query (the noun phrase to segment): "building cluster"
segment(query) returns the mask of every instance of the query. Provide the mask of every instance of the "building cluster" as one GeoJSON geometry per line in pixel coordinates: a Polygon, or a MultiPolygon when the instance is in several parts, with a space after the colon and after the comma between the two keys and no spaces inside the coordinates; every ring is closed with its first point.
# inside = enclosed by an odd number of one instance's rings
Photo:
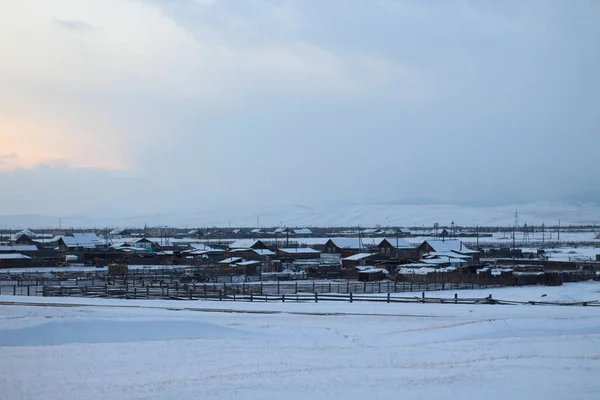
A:
{"type": "Polygon", "coordinates": [[[58,235],[37,233],[27,229],[10,235],[0,247],[0,267],[51,267],[83,264],[92,267],[103,267],[111,263],[122,263],[142,265],[173,265],[217,268],[220,274],[251,275],[262,273],[284,274],[290,272],[309,272],[317,276],[337,276],[351,278],[361,277],[368,280],[388,278],[397,270],[428,268],[453,270],[478,265],[480,252],[468,248],[459,240],[427,240],[413,245],[404,238],[409,232],[396,230],[389,232],[376,229],[348,232],[346,237],[315,237],[309,228],[296,229],[278,228],[266,234],[267,238],[238,238],[211,240],[198,237],[195,230],[176,236],[165,228],[160,232],[160,236],[147,236],[124,229],[100,232],[66,232],[58,235]],[[376,236],[387,233],[396,233],[395,237],[376,236]]]}

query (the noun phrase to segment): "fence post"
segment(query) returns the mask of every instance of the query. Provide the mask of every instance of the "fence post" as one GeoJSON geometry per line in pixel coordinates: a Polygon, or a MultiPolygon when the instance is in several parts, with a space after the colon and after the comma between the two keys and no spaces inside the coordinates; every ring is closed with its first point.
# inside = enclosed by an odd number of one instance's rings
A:
{"type": "Polygon", "coordinates": [[[314,293],[315,297],[315,303],[318,303],[318,293],[316,292],[314,293]]]}
{"type": "Polygon", "coordinates": [[[253,293],[251,289],[250,292],[250,301],[253,302],[253,293]]]}
{"type": "Polygon", "coordinates": [[[397,291],[397,282],[398,281],[394,280],[394,293],[398,292],[397,291]]]}
{"type": "Polygon", "coordinates": [[[349,285],[350,287],[350,283],[348,280],[347,285],[347,287],[346,292],[349,293],[350,293],[350,289],[349,285]]]}
{"type": "Polygon", "coordinates": [[[390,293],[388,290],[387,297],[387,303],[390,303],[390,293]]]}
{"type": "Polygon", "coordinates": [[[298,294],[298,281],[296,281],[295,284],[295,294],[298,294]]]}
{"type": "Polygon", "coordinates": [[[277,293],[279,296],[280,292],[280,282],[278,278],[277,280],[277,293]]]}
{"type": "Polygon", "coordinates": [[[285,294],[282,294],[282,302],[285,302],[285,294]]]}
{"type": "Polygon", "coordinates": [[[313,281],[313,287],[312,290],[314,294],[316,292],[315,287],[315,281],[313,281]]]}
{"type": "Polygon", "coordinates": [[[458,295],[456,292],[454,295],[454,303],[457,303],[458,295]]]}
{"type": "Polygon", "coordinates": [[[424,304],[425,300],[425,292],[422,292],[422,301],[424,304]]]}
{"type": "Polygon", "coordinates": [[[219,289],[219,299],[221,302],[222,298],[222,289],[219,289]]]}
{"type": "Polygon", "coordinates": [[[350,303],[353,303],[353,295],[351,291],[349,294],[349,299],[350,303]]]}

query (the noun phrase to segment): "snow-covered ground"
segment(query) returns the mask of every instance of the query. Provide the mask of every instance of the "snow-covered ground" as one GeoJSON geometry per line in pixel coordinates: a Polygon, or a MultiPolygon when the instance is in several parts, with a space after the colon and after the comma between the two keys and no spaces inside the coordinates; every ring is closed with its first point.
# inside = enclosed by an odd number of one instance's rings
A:
{"type": "MultiPolygon", "coordinates": [[[[600,310],[596,307],[453,305],[365,303],[232,303],[189,301],[143,301],[43,298],[0,296],[2,302],[44,302],[49,305],[0,305],[0,391],[5,399],[171,399],[331,399],[397,398],[418,399],[600,399],[600,310]],[[58,303],[83,304],[68,307],[58,303]],[[226,307],[230,312],[215,312],[226,307]]],[[[589,300],[600,299],[600,283],[588,282],[557,287],[533,287],[461,292],[459,296],[472,297],[492,293],[494,297],[518,300],[538,300],[545,293],[544,299],[589,300]]]]}

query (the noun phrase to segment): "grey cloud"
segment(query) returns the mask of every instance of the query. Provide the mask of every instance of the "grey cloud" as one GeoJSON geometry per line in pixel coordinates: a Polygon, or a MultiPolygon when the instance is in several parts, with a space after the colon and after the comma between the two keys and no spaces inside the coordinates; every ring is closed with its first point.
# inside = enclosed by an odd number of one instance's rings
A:
{"type": "MultiPolygon", "coordinates": [[[[288,205],[320,206],[347,203],[431,203],[497,205],[555,200],[593,201],[600,183],[597,172],[600,89],[600,57],[596,49],[600,40],[600,28],[582,1],[576,6],[559,1],[529,2],[480,2],[328,1],[242,2],[225,0],[217,2],[148,2],[185,31],[192,44],[169,65],[169,73],[191,87],[185,96],[166,87],[154,86],[153,79],[137,80],[124,73],[94,92],[83,86],[67,94],[58,86],[51,96],[63,100],[70,114],[79,115],[84,104],[100,114],[80,121],[82,131],[97,118],[118,115],[123,137],[131,138],[135,145],[127,154],[133,170],[125,172],[92,170],[54,169],[0,174],[0,184],[17,190],[25,180],[37,183],[25,188],[27,200],[9,196],[1,200],[3,208],[34,212],[44,206],[50,213],[71,205],[63,190],[78,182],[81,212],[105,204],[146,213],[243,206],[253,215],[255,209],[288,205]],[[335,59],[324,78],[312,69],[286,75],[280,70],[289,64],[263,61],[264,49],[300,49],[312,49],[326,60],[335,59]],[[197,49],[225,53],[207,82],[196,82],[195,68],[186,69],[197,49]],[[210,82],[217,86],[216,93],[234,101],[221,101],[204,95],[210,82]],[[375,68],[365,68],[364,59],[377,61],[375,68]],[[341,83],[366,90],[340,90],[341,83]]],[[[157,65],[133,65],[131,70],[152,71],[157,65]]],[[[311,51],[301,65],[311,67],[315,60],[311,51]]],[[[269,53],[276,62],[290,53],[269,53]]]]}

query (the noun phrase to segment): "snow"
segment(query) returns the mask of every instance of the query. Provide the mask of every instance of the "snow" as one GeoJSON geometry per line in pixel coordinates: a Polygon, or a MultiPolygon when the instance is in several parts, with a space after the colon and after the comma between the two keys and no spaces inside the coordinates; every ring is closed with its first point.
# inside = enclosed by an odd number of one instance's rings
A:
{"type": "Polygon", "coordinates": [[[357,261],[373,256],[373,254],[369,253],[358,253],[344,258],[341,260],[350,261],[357,261]]]}
{"type": "Polygon", "coordinates": [[[34,245],[0,245],[0,252],[37,252],[39,249],[34,245]]]}
{"type": "MultiPolygon", "coordinates": [[[[0,305],[0,386],[5,399],[168,399],[331,399],[399,398],[420,399],[597,399],[600,395],[600,381],[596,378],[600,365],[600,315],[595,307],[518,306],[354,303],[246,303],[186,301],[136,301],[97,299],[0,297],[1,302],[13,301],[32,304],[0,305]],[[61,303],[75,303],[81,306],[60,307],[61,303]],[[41,301],[53,306],[33,306],[41,301]]],[[[460,296],[493,295],[498,298],[526,299],[555,298],[600,299],[600,283],[588,282],[557,287],[535,287],[461,292],[460,296]]]]}
{"type": "MultiPolygon", "coordinates": [[[[246,204],[234,207],[199,208],[166,214],[146,215],[140,216],[133,212],[110,213],[110,217],[73,215],[67,216],[70,224],[76,227],[109,226],[118,226],[127,220],[128,226],[139,226],[161,224],[167,219],[170,225],[183,227],[190,224],[209,226],[226,226],[230,221],[233,226],[253,226],[256,222],[256,215],[260,215],[261,226],[278,226],[282,220],[289,226],[355,226],[372,227],[378,224],[385,226],[432,226],[436,222],[449,225],[452,220],[458,225],[478,226],[512,226],[516,209],[519,214],[519,220],[529,225],[556,224],[560,218],[563,225],[577,225],[600,224],[600,208],[597,204],[576,202],[552,201],[492,206],[455,205],[447,204],[408,204],[384,202],[373,202],[355,203],[335,201],[328,204],[299,204],[294,206],[284,205],[279,206],[246,204]]],[[[24,226],[37,227],[56,226],[56,217],[39,215],[2,215],[2,225],[13,229],[24,226]]]]}
{"type": "Polygon", "coordinates": [[[279,251],[289,254],[314,254],[316,255],[321,253],[320,251],[307,247],[300,247],[298,248],[279,248],[279,251]]]}
{"type": "Polygon", "coordinates": [[[7,254],[0,253],[0,260],[22,260],[31,259],[31,257],[18,253],[5,253],[7,254]]]}

